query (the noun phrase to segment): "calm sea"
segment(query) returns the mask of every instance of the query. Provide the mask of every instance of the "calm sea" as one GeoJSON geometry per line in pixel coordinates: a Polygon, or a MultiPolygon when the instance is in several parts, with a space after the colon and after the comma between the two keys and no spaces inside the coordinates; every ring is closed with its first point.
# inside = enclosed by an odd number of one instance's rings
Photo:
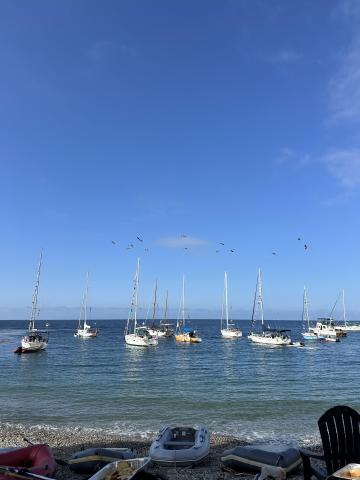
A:
{"type": "MultiPolygon", "coordinates": [[[[226,340],[219,337],[219,320],[192,320],[191,325],[197,328],[203,339],[201,344],[178,344],[171,340],[161,339],[158,346],[150,349],[126,346],[123,339],[124,321],[96,321],[101,333],[97,339],[78,339],[73,336],[77,321],[52,321],[49,328],[50,339],[47,351],[36,354],[17,355],[13,353],[27,325],[25,321],[0,321],[0,421],[19,424],[72,427],[76,425],[125,434],[152,434],[165,424],[204,424],[212,430],[251,440],[278,438],[300,440],[311,443],[317,439],[317,419],[326,408],[335,404],[347,404],[360,410],[360,333],[351,333],[339,343],[311,343],[305,348],[283,347],[269,347],[251,344],[246,339],[226,340]]],[[[301,322],[281,322],[281,328],[291,328],[293,339],[299,339],[301,322]]],[[[246,334],[249,322],[238,322],[246,334]]]]}

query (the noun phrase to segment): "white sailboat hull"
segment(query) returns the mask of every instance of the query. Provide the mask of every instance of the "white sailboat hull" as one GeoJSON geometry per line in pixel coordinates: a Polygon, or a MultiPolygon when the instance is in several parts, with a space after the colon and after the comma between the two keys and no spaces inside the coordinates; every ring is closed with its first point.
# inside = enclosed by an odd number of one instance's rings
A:
{"type": "Polygon", "coordinates": [[[126,334],[125,336],[125,340],[126,344],[134,346],[138,346],[145,347],[154,346],[158,345],[158,341],[156,337],[151,337],[149,338],[140,336],[133,333],[134,334],[126,334]]]}
{"type": "Polygon", "coordinates": [[[292,342],[290,337],[285,337],[274,335],[275,336],[252,333],[248,336],[249,340],[255,343],[257,343],[267,345],[273,345],[277,346],[288,345],[292,342]]]}
{"type": "Polygon", "coordinates": [[[87,330],[82,329],[78,329],[74,335],[75,337],[88,338],[92,338],[97,337],[98,333],[98,331],[96,330],[91,330],[85,329],[87,330]]]}
{"type": "Polygon", "coordinates": [[[356,331],[360,332],[360,325],[348,325],[346,326],[341,326],[342,329],[346,331],[356,331]]]}
{"type": "Polygon", "coordinates": [[[221,329],[221,333],[222,337],[227,338],[237,338],[242,337],[242,331],[234,328],[223,328],[225,329],[221,329]]]}

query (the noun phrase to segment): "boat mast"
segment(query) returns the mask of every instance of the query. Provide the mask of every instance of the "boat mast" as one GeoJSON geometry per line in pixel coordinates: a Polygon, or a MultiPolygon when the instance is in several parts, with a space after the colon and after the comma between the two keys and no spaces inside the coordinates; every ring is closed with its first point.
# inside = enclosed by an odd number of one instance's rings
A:
{"type": "Polygon", "coordinates": [[[33,296],[32,301],[32,308],[31,315],[29,323],[29,332],[31,332],[35,330],[35,320],[37,312],[37,305],[39,286],[40,279],[40,275],[42,263],[42,257],[43,251],[41,248],[39,262],[37,272],[36,279],[33,296]]]}
{"type": "Polygon", "coordinates": [[[152,326],[154,329],[155,323],[156,305],[157,297],[157,278],[156,280],[154,292],[153,313],[152,318],[152,326]]]}
{"type": "Polygon", "coordinates": [[[182,289],[182,326],[184,329],[185,323],[185,277],[183,274],[182,289]]]}
{"type": "Polygon", "coordinates": [[[87,322],[87,305],[88,297],[89,279],[89,272],[87,272],[86,277],[86,285],[84,293],[84,330],[88,327],[87,322]]]}
{"type": "Polygon", "coordinates": [[[306,288],[304,285],[303,302],[303,313],[302,318],[303,316],[303,321],[304,327],[307,322],[308,332],[310,329],[309,317],[308,310],[308,302],[307,297],[306,288]]]}
{"type": "Polygon", "coordinates": [[[344,288],[342,291],[342,296],[343,312],[343,316],[344,326],[347,327],[346,314],[345,301],[345,297],[344,288]]]}
{"type": "Polygon", "coordinates": [[[167,289],[166,293],[165,308],[163,320],[166,322],[167,318],[168,301],[168,291],[167,289]]]}
{"type": "Polygon", "coordinates": [[[226,329],[230,328],[229,327],[228,322],[229,324],[228,304],[228,299],[227,282],[227,272],[225,272],[224,279],[225,297],[225,306],[226,324],[226,329]]]}
{"type": "Polygon", "coordinates": [[[264,331],[264,322],[263,309],[262,290],[261,271],[259,267],[258,274],[258,298],[257,302],[260,308],[261,316],[262,331],[263,329],[264,331]]]}
{"type": "Polygon", "coordinates": [[[127,322],[125,331],[125,335],[128,335],[130,330],[130,324],[131,320],[134,320],[134,332],[135,334],[136,327],[137,305],[137,293],[139,278],[139,270],[140,260],[138,257],[137,261],[137,265],[135,275],[133,281],[133,289],[130,307],[127,322]]]}

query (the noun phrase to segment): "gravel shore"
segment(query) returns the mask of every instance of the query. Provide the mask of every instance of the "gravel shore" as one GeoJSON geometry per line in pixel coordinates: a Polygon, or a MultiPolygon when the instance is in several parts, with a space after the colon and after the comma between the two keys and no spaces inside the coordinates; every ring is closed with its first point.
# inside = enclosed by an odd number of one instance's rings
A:
{"type": "MultiPolygon", "coordinates": [[[[122,437],[114,434],[104,433],[99,430],[83,429],[75,426],[72,430],[58,428],[17,426],[6,424],[0,424],[0,448],[15,446],[24,446],[28,445],[24,437],[33,443],[47,443],[52,449],[55,457],[66,461],[77,451],[93,447],[126,447],[135,449],[139,457],[148,456],[151,439],[145,439],[140,436],[122,437]]],[[[153,467],[153,472],[157,471],[170,480],[229,480],[237,478],[253,479],[254,474],[235,472],[221,468],[220,459],[223,450],[237,446],[247,444],[240,440],[224,435],[212,434],[210,454],[203,463],[192,467],[175,468],[153,467]]],[[[58,465],[54,477],[58,480],[86,480],[91,475],[81,475],[73,473],[68,467],[58,465]]],[[[294,480],[302,479],[301,471],[290,477],[294,480]]]]}

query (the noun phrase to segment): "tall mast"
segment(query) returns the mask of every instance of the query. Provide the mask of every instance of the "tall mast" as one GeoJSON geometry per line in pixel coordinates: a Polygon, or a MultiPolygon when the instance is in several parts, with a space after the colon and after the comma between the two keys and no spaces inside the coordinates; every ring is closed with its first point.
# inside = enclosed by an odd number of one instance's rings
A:
{"type": "Polygon", "coordinates": [[[342,291],[342,296],[343,312],[343,319],[345,327],[347,326],[346,315],[345,301],[345,297],[344,288],[342,291]]]}
{"type": "Polygon", "coordinates": [[[32,301],[32,308],[31,315],[29,323],[29,332],[35,330],[35,320],[37,312],[37,305],[39,286],[40,279],[40,275],[42,263],[42,257],[43,251],[41,248],[39,262],[37,272],[36,279],[33,296],[32,301]]]}
{"type": "Polygon", "coordinates": [[[87,306],[88,298],[89,280],[89,272],[87,272],[86,277],[86,285],[84,293],[84,329],[86,329],[87,325],[87,306]]]}
{"type": "Polygon", "coordinates": [[[308,304],[306,288],[304,285],[303,302],[303,320],[304,326],[307,322],[308,332],[310,329],[309,317],[308,308],[308,304]]]}
{"type": "Polygon", "coordinates": [[[226,324],[226,329],[230,328],[228,326],[229,317],[228,312],[228,299],[227,282],[227,272],[225,272],[224,276],[224,280],[225,298],[225,306],[226,324]]]}
{"type": "Polygon", "coordinates": [[[157,278],[156,280],[154,292],[153,313],[152,318],[152,325],[154,328],[155,322],[156,307],[157,297],[157,278]]]}
{"type": "Polygon", "coordinates": [[[135,300],[134,307],[134,333],[136,333],[137,318],[137,314],[138,296],[139,276],[140,260],[138,257],[137,262],[137,267],[136,272],[135,283],[134,288],[135,286],[135,291],[134,302],[135,300]]]}
{"type": "Polygon", "coordinates": [[[163,320],[167,321],[165,320],[167,320],[167,316],[168,302],[168,291],[167,289],[166,293],[165,308],[163,320]]]}
{"type": "Polygon", "coordinates": [[[262,290],[261,271],[259,267],[258,274],[258,304],[260,308],[261,316],[261,320],[262,328],[264,328],[264,324],[263,307],[262,290]]]}
{"type": "Polygon", "coordinates": [[[127,322],[125,331],[125,335],[129,334],[130,330],[130,323],[133,319],[134,321],[134,334],[136,329],[137,303],[137,292],[139,280],[139,270],[140,260],[138,257],[137,261],[137,265],[136,270],[133,281],[133,288],[130,307],[127,322]]]}
{"type": "Polygon", "coordinates": [[[185,277],[183,274],[182,287],[182,325],[184,328],[185,324],[185,277]]]}

